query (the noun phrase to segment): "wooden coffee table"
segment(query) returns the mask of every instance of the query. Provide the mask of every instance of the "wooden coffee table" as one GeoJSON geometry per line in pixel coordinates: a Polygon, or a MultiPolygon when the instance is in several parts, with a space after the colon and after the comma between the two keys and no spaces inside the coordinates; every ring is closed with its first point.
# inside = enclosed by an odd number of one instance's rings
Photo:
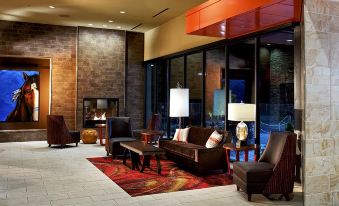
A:
{"type": "Polygon", "coordinates": [[[140,158],[140,156],[143,156],[143,160],[142,167],[140,171],[141,172],[143,172],[146,167],[149,168],[150,166],[150,160],[152,155],[156,156],[157,166],[157,173],[161,175],[161,171],[160,156],[161,155],[165,154],[165,151],[150,144],[148,144],[142,141],[132,141],[130,142],[124,142],[120,143],[121,146],[125,148],[123,159],[123,164],[126,165],[126,158],[128,150],[131,152],[132,170],[136,169],[139,170],[140,158]]]}

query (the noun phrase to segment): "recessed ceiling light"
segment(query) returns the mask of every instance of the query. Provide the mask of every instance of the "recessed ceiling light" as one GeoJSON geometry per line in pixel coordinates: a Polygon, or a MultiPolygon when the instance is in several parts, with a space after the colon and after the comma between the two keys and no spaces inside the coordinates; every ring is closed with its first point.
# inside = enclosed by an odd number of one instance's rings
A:
{"type": "Polygon", "coordinates": [[[289,42],[293,42],[293,40],[289,39],[285,41],[289,42]]]}
{"type": "Polygon", "coordinates": [[[269,44],[265,44],[268,46],[272,45],[268,43],[269,44]]]}
{"type": "Polygon", "coordinates": [[[121,29],[121,26],[118,26],[115,28],[120,29],[121,29]]]}
{"type": "Polygon", "coordinates": [[[92,26],[94,25],[90,23],[90,24],[87,25],[92,26]]]}
{"type": "Polygon", "coordinates": [[[55,7],[56,6],[50,5],[49,8],[54,9],[55,7]]]}
{"type": "Polygon", "coordinates": [[[113,23],[113,20],[110,20],[107,22],[112,23],[113,23]]]}
{"type": "Polygon", "coordinates": [[[127,12],[123,11],[120,11],[121,14],[125,14],[127,12]]]}
{"type": "Polygon", "coordinates": [[[103,25],[103,27],[107,27],[107,25],[103,25]]]}

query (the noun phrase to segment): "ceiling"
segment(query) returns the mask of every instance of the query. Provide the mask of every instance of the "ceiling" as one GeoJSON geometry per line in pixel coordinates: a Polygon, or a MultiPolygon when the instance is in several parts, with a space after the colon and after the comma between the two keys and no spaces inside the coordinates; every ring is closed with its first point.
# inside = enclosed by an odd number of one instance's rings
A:
{"type": "Polygon", "coordinates": [[[0,5],[0,19],[2,20],[27,22],[49,24],[71,26],[81,26],[113,29],[130,30],[140,32],[144,32],[156,27],[179,15],[183,14],[185,11],[206,1],[207,0],[10,0],[0,5]],[[166,9],[168,9],[154,18],[153,16],[166,9]],[[126,12],[123,14],[119,12],[124,11],[126,12]],[[49,8],[51,6],[56,8],[49,8]],[[135,30],[131,28],[136,27],[135,30]],[[142,25],[135,27],[140,24],[142,25]],[[114,22],[109,22],[111,20],[114,22]]]}

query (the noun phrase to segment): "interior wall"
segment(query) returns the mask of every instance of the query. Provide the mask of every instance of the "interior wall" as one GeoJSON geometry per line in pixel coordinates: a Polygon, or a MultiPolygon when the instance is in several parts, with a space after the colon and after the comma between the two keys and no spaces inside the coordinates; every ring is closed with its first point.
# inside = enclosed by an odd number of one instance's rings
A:
{"type": "Polygon", "coordinates": [[[126,93],[126,115],[132,118],[132,128],[138,129],[143,128],[144,123],[145,97],[145,90],[144,86],[145,82],[145,70],[143,65],[144,51],[144,33],[128,32],[126,33],[127,49],[127,72],[126,70],[127,75],[126,84],[127,82],[126,93]]]}
{"type": "Polygon", "coordinates": [[[304,205],[310,206],[329,205],[339,205],[339,103],[338,99],[339,87],[339,29],[338,25],[339,17],[339,2],[333,1],[305,0],[304,11],[304,21],[302,38],[304,42],[305,70],[305,146],[305,201],[304,205]]]}
{"type": "MultiPolygon", "coordinates": [[[[76,79],[76,35],[77,29],[74,27],[59,26],[18,22],[0,21],[0,55],[8,55],[30,57],[43,57],[51,58],[51,62],[53,66],[52,71],[52,85],[51,114],[57,114],[64,115],[67,125],[73,130],[75,126],[75,115],[76,79]]],[[[39,131],[21,132],[17,131],[8,133],[0,132],[0,142],[15,141],[38,140],[46,138],[46,134],[39,131]]]]}
{"type": "Polygon", "coordinates": [[[125,96],[125,32],[123,31],[103,29],[83,27],[79,27],[78,34],[78,57],[77,61],[78,65],[77,80],[77,129],[83,129],[83,100],[85,97],[90,98],[119,98],[119,116],[123,116],[125,113],[125,107],[124,102],[125,96]]]}
{"type": "Polygon", "coordinates": [[[185,19],[185,14],[177,17],[160,26],[149,31],[145,32],[145,40],[144,59],[145,61],[166,55],[181,51],[221,40],[221,38],[209,37],[189,35],[186,34],[185,19]]]}
{"type": "MultiPolygon", "coordinates": [[[[130,36],[131,43],[128,51],[130,55],[126,54],[126,36],[125,31],[79,27],[79,33],[77,27],[71,27],[29,23],[4,21],[0,21],[0,56],[9,55],[31,57],[40,57],[51,58],[52,71],[51,78],[52,85],[51,98],[51,114],[64,115],[67,126],[71,129],[82,129],[82,98],[86,96],[91,97],[118,97],[120,101],[120,116],[131,115],[133,124],[139,126],[143,124],[143,110],[144,100],[142,94],[134,95],[130,94],[130,98],[131,104],[125,102],[125,90],[133,91],[137,89],[140,90],[144,88],[144,83],[143,78],[144,72],[142,64],[143,56],[143,34],[140,33],[130,36]],[[126,70],[131,77],[126,82],[125,79],[126,70]],[[129,56],[128,63],[126,65],[126,57],[129,56]],[[78,48],[78,60],[76,52],[78,48]],[[79,101],[75,101],[78,97],[79,101]],[[136,77],[135,81],[132,79],[136,77]]],[[[46,130],[1,131],[9,129],[6,127],[0,129],[0,142],[23,141],[41,140],[46,139],[46,130]]]]}

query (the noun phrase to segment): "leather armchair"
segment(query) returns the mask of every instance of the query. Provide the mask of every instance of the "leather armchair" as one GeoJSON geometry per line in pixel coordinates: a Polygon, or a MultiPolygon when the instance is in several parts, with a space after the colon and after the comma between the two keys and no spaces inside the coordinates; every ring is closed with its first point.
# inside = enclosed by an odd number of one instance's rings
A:
{"type": "Polygon", "coordinates": [[[288,132],[271,132],[266,148],[258,162],[235,162],[233,165],[233,180],[237,187],[238,192],[239,188],[248,194],[248,201],[251,201],[252,194],[263,194],[267,197],[271,194],[283,194],[286,199],[290,201],[289,194],[293,192],[296,148],[296,134],[288,132]]]}
{"type": "Polygon", "coordinates": [[[75,143],[77,147],[80,140],[80,132],[78,131],[69,131],[64,120],[64,117],[61,115],[47,115],[47,142],[50,148],[52,144],[61,145],[62,149],[66,144],[75,143]]]}
{"type": "Polygon", "coordinates": [[[114,158],[118,155],[123,153],[120,143],[121,142],[135,141],[136,140],[132,135],[132,133],[130,121],[130,117],[111,117],[106,119],[106,142],[105,147],[107,154],[107,156],[112,153],[112,158],[114,158]]]}

